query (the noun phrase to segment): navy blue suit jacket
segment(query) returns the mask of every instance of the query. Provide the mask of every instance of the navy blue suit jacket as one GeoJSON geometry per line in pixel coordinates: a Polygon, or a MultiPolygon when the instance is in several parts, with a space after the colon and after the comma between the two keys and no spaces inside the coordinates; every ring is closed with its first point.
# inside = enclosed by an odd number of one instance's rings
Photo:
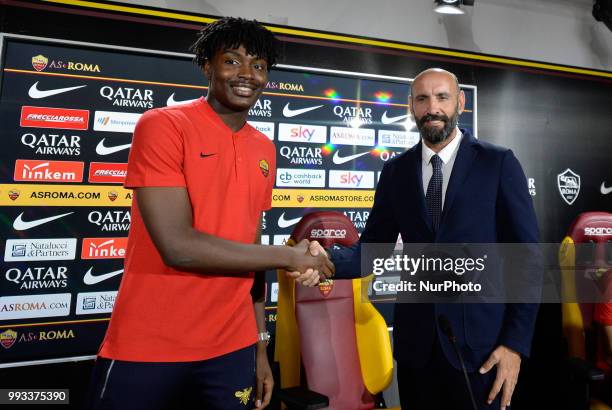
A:
{"type": "MultiPolygon", "coordinates": [[[[395,243],[399,232],[404,243],[536,243],[540,240],[537,222],[526,179],[520,164],[511,150],[477,140],[466,130],[461,130],[463,134],[446,193],[439,230],[434,234],[431,221],[427,214],[422,179],[421,142],[384,165],[376,191],[373,207],[359,243],[395,243]]],[[[437,337],[446,357],[453,366],[459,369],[460,365],[452,346],[439,329],[436,318],[441,314],[448,318],[465,360],[469,372],[478,369],[497,346],[504,345],[525,356],[529,354],[538,304],[427,304],[405,303],[395,305],[394,326],[394,355],[398,361],[416,368],[425,366],[437,337]]],[[[336,279],[354,277],[360,273],[360,254],[358,246],[332,250],[332,260],[336,266],[336,279]]]]}

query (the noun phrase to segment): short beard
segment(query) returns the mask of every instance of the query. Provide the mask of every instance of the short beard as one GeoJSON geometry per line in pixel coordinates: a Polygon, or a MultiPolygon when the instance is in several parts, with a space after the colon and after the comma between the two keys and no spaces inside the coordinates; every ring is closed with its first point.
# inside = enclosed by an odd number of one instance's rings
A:
{"type": "Polygon", "coordinates": [[[457,109],[451,118],[443,114],[439,115],[428,114],[418,119],[416,124],[422,138],[433,145],[436,145],[441,143],[447,139],[458,124],[458,120],[459,114],[457,109]],[[426,122],[435,120],[444,121],[444,127],[440,128],[424,126],[426,122]]]}

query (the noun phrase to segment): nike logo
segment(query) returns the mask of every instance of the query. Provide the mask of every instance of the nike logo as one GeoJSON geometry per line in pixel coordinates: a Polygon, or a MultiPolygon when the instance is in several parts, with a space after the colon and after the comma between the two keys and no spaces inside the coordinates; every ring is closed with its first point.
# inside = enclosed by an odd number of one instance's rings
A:
{"type": "Polygon", "coordinates": [[[172,106],[182,104],[190,103],[198,100],[199,99],[194,99],[179,101],[177,101],[174,99],[175,93],[172,93],[168,99],[167,100],[167,106],[172,106]]]}
{"type": "Polygon", "coordinates": [[[108,147],[104,145],[105,138],[104,138],[97,144],[96,149],[96,153],[99,155],[103,156],[112,154],[118,152],[122,150],[128,149],[131,147],[131,143],[129,144],[120,145],[116,146],[108,147]]]}
{"type": "Polygon", "coordinates": [[[20,231],[27,230],[41,225],[74,213],[75,212],[71,212],[49,217],[30,221],[23,221],[22,216],[23,216],[23,212],[18,215],[13,224],[13,228],[20,231]]]}
{"type": "Polygon", "coordinates": [[[216,154],[217,153],[204,154],[206,153],[201,152],[200,155],[201,158],[204,158],[212,156],[216,154]]]}
{"type": "Polygon", "coordinates": [[[395,123],[408,117],[408,115],[409,114],[392,117],[388,117],[387,115],[387,111],[385,111],[382,116],[381,118],[381,122],[386,125],[395,123]]]}
{"type": "Polygon", "coordinates": [[[54,89],[50,90],[40,90],[37,88],[38,84],[38,80],[29,88],[28,94],[31,98],[35,99],[39,99],[63,93],[81,88],[86,87],[86,85],[70,87],[54,89]]]}
{"type": "Polygon", "coordinates": [[[289,220],[285,219],[285,213],[283,212],[279,218],[278,221],[278,226],[281,228],[287,228],[298,223],[302,218],[302,216],[296,218],[290,219],[289,220]]]}
{"type": "Polygon", "coordinates": [[[319,108],[323,106],[324,105],[321,105],[309,107],[298,109],[290,109],[289,107],[289,103],[288,103],[284,106],[283,110],[283,114],[284,116],[289,118],[297,116],[302,114],[319,108]]]}
{"type": "Polygon", "coordinates": [[[120,274],[123,273],[124,269],[122,269],[103,274],[97,275],[92,274],[93,267],[91,267],[86,273],[83,278],[83,282],[87,285],[94,285],[120,274]]]}
{"type": "Polygon", "coordinates": [[[344,157],[339,156],[339,150],[334,153],[333,159],[333,163],[338,165],[346,163],[364,155],[368,154],[370,151],[368,151],[344,157]]]}
{"type": "Polygon", "coordinates": [[[605,181],[601,183],[600,190],[600,191],[602,195],[607,195],[612,192],[612,186],[608,187],[605,186],[605,181]]]}

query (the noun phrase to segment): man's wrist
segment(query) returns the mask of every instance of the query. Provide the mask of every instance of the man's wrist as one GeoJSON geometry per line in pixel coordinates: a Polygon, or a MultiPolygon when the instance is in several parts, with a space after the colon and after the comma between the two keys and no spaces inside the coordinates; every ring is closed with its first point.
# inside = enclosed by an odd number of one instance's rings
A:
{"type": "Polygon", "coordinates": [[[270,333],[267,331],[262,332],[258,333],[258,337],[257,344],[258,346],[263,345],[264,347],[268,345],[270,341],[271,337],[270,333]]]}

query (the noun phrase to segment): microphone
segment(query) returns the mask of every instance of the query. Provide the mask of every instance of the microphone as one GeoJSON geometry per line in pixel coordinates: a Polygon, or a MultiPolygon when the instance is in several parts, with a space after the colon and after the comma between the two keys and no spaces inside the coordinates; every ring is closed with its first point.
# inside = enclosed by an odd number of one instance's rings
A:
{"type": "Polygon", "coordinates": [[[467,388],[472,404],[473,410],[478,410],[467,371],[465,365],[461,352],[457,344],[456,338],[453,333],[451,324],[447,317],[441,314],[438,317],[438,323],[440,328],[445,336],[446,336],[453,346],[461,365],[467,388]]]}

